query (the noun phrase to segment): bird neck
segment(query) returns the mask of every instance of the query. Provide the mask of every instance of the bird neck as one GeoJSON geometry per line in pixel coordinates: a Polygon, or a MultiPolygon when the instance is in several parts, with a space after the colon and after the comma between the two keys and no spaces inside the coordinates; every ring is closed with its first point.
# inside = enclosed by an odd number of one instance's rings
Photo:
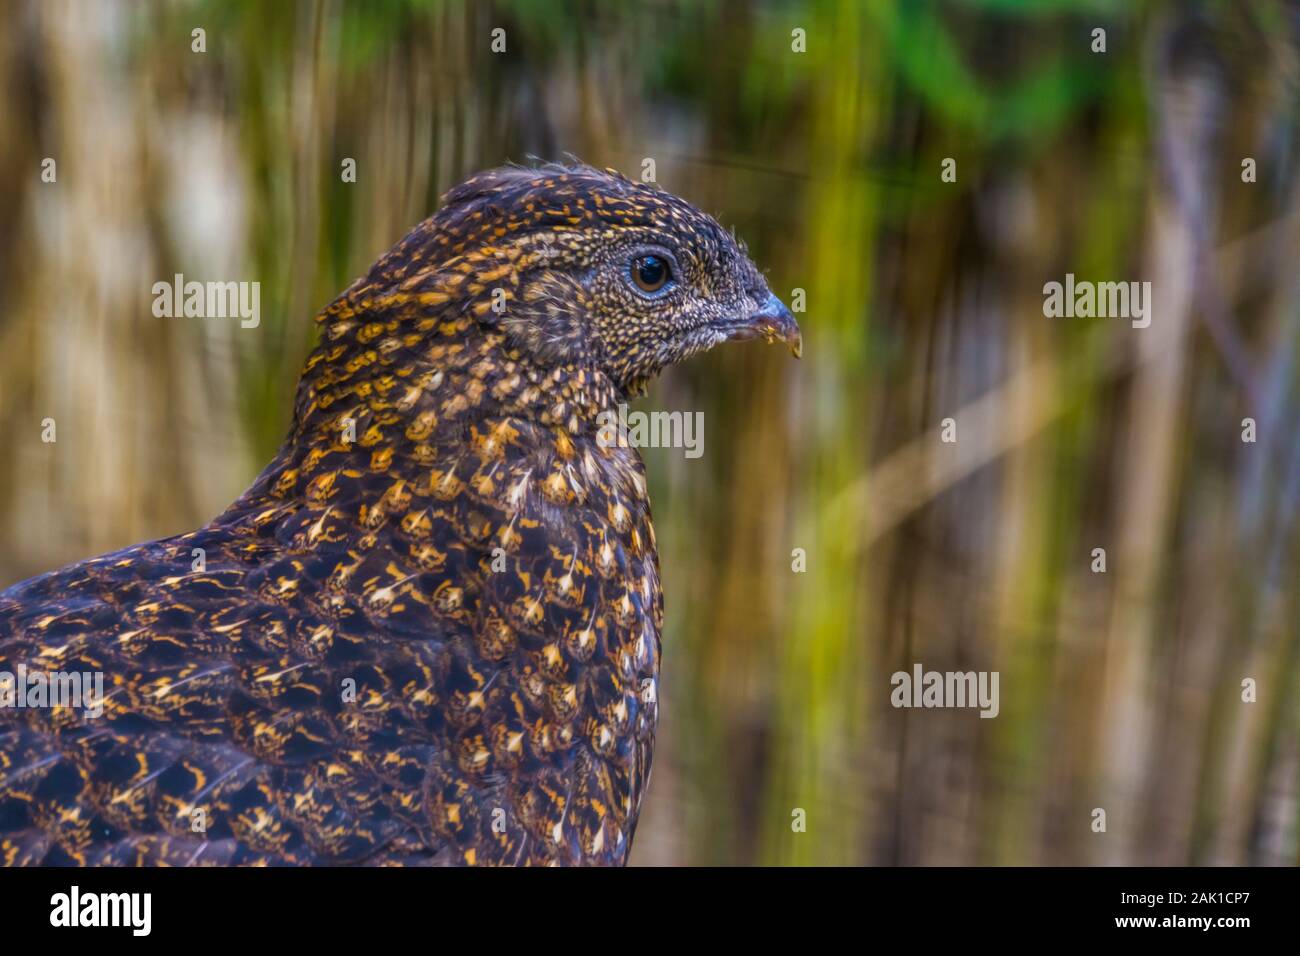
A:
{"type": "Polygon", "coordinates": [[[481,327],[468,316],[439,321],[433,328],[395,328],[383,323],[350,324],[342,321],[327,326],[325,336],[309,358],[299,386],[293,430],[282,452],[296,458],[361,448],[399,460],[425,461],[439,444],[461,440],[474,422],[496,418],[517,418],[567,432],[571,438],[595,433],[602,411],[615,408],[623,394],[599,368],[582,362],[550,363],[537,360],[509,342],[506,334],[481,327]]]}
{"type": "Polygon", "coordinates": [[[621,395],[606,375],[590,367],[544,365],[509,347],[502,333],[489,330],[452,336],[451,323],[439,334],[420,343],[375,337],[363,328],[326,336],[309,358],[299,384],[293,428],[274,458],[250,488],[215,521],[228,528],[246,524],[256,529],[291,518],[303,504],[325,507],[347,500],[367,514],[382,513],[394,488],[424,486],[448,461],[457,462],[475,436],[509,434],[544,429],[553,434],[555,447],[570,448],[596,439],[601,412],[616,407],[621,395]]]}

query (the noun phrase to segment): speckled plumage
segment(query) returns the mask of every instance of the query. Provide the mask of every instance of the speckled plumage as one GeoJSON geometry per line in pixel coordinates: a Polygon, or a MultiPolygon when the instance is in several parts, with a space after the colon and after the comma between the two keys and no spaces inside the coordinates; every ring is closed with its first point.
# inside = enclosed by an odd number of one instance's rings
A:
{"type": "Polygon", "coordinates": [[[596,415],[639,390],[664,366],[730,338],[781,338],[797,346],[798,330],[732,237],[692,206],[658,189],[583,166],[497,169],[471,179],[318,316],[323,334],[302,375],[291,433],[275,459],[241,498],[203,529],[92,559],[0,592],[0,670],[100,671],[107,691],[102,717],[67,708],[0,708],[0,862],[7,864],[622,863],[626,860],[649,777],[656,719],[662,602],[644,469],[636,450],[597,438],[596,415]],[[639,292],[627,269],[648,254],[670,261],[676,282],[661,295],[639,292]]]}

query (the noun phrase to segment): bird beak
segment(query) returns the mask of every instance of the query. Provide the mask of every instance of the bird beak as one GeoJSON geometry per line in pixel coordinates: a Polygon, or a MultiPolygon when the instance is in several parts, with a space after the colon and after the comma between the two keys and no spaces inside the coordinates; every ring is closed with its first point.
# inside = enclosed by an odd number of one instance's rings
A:
{"type": "Polygon", "coordinates": [[[769,293],[767,298],[758,309],[750,314],[745,321],[736,326],[728,337],[734,339],[745,339],[762,338],[770,344],[777,341],[786,343],[795,357],[800,358],[802,354],[802,339],[801,332],[793,316],[785,304],[773,294],[769,293]]]}

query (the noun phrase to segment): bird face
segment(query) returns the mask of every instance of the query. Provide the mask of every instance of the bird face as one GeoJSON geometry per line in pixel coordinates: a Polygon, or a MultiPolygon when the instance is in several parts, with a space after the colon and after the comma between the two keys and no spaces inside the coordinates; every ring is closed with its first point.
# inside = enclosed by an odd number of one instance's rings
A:
{"type": "Polygon", "coordinates": [[[787,342],[796,355],[801,351],[801,332],[787,308],[775,296],[737,241],[708,216],[682,202],[683,213],[661,226],[614,231],[599,244],[593,262],[581,280],[587,295],[587,323],[602,352],[605,367],[624,386],[643,383],[667,366],[729,340],[760,337],[787,342]]]}
{"type": "Polygon", "coordinates": [[[625,393],[636,394],[665,367],[728,340],[759,338],[787,343],[796,356],[801,352],[801,333],[791,313],[772,292],[740,244],[714,220],[692,205],[652,185],[636,183],[615,172],[583,166],[548,166],[535,169],[507,168],[475,176],[448,194],[445,209],[433,220],[443,245],[472,261],[469,289],[483,299],[473,307],[483,323],[502,327],[516,344],[544,363],[596,366],[625,393]]]}

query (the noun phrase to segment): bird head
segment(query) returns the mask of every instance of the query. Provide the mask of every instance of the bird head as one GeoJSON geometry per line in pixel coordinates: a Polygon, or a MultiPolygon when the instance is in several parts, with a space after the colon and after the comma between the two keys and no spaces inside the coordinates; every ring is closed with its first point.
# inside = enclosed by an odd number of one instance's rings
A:
{"type": "Polygon", "coordinates": [[[801,334],[792,314],[772,292],[741,244],[706,213],[654,185],[635,182],[614,171],[579,165],[504,168],[474,175],[445,195],[443,208],[376,264],[368,286],[383,286],[438,312],[470,317],[482,328],[503,332],[509,344],[541,366],[593,369],[605,375],[622,394],[637,394],[665,367],[727,341],[759,338],[787,343],[797,357],[801,351],[801,334]]]}

